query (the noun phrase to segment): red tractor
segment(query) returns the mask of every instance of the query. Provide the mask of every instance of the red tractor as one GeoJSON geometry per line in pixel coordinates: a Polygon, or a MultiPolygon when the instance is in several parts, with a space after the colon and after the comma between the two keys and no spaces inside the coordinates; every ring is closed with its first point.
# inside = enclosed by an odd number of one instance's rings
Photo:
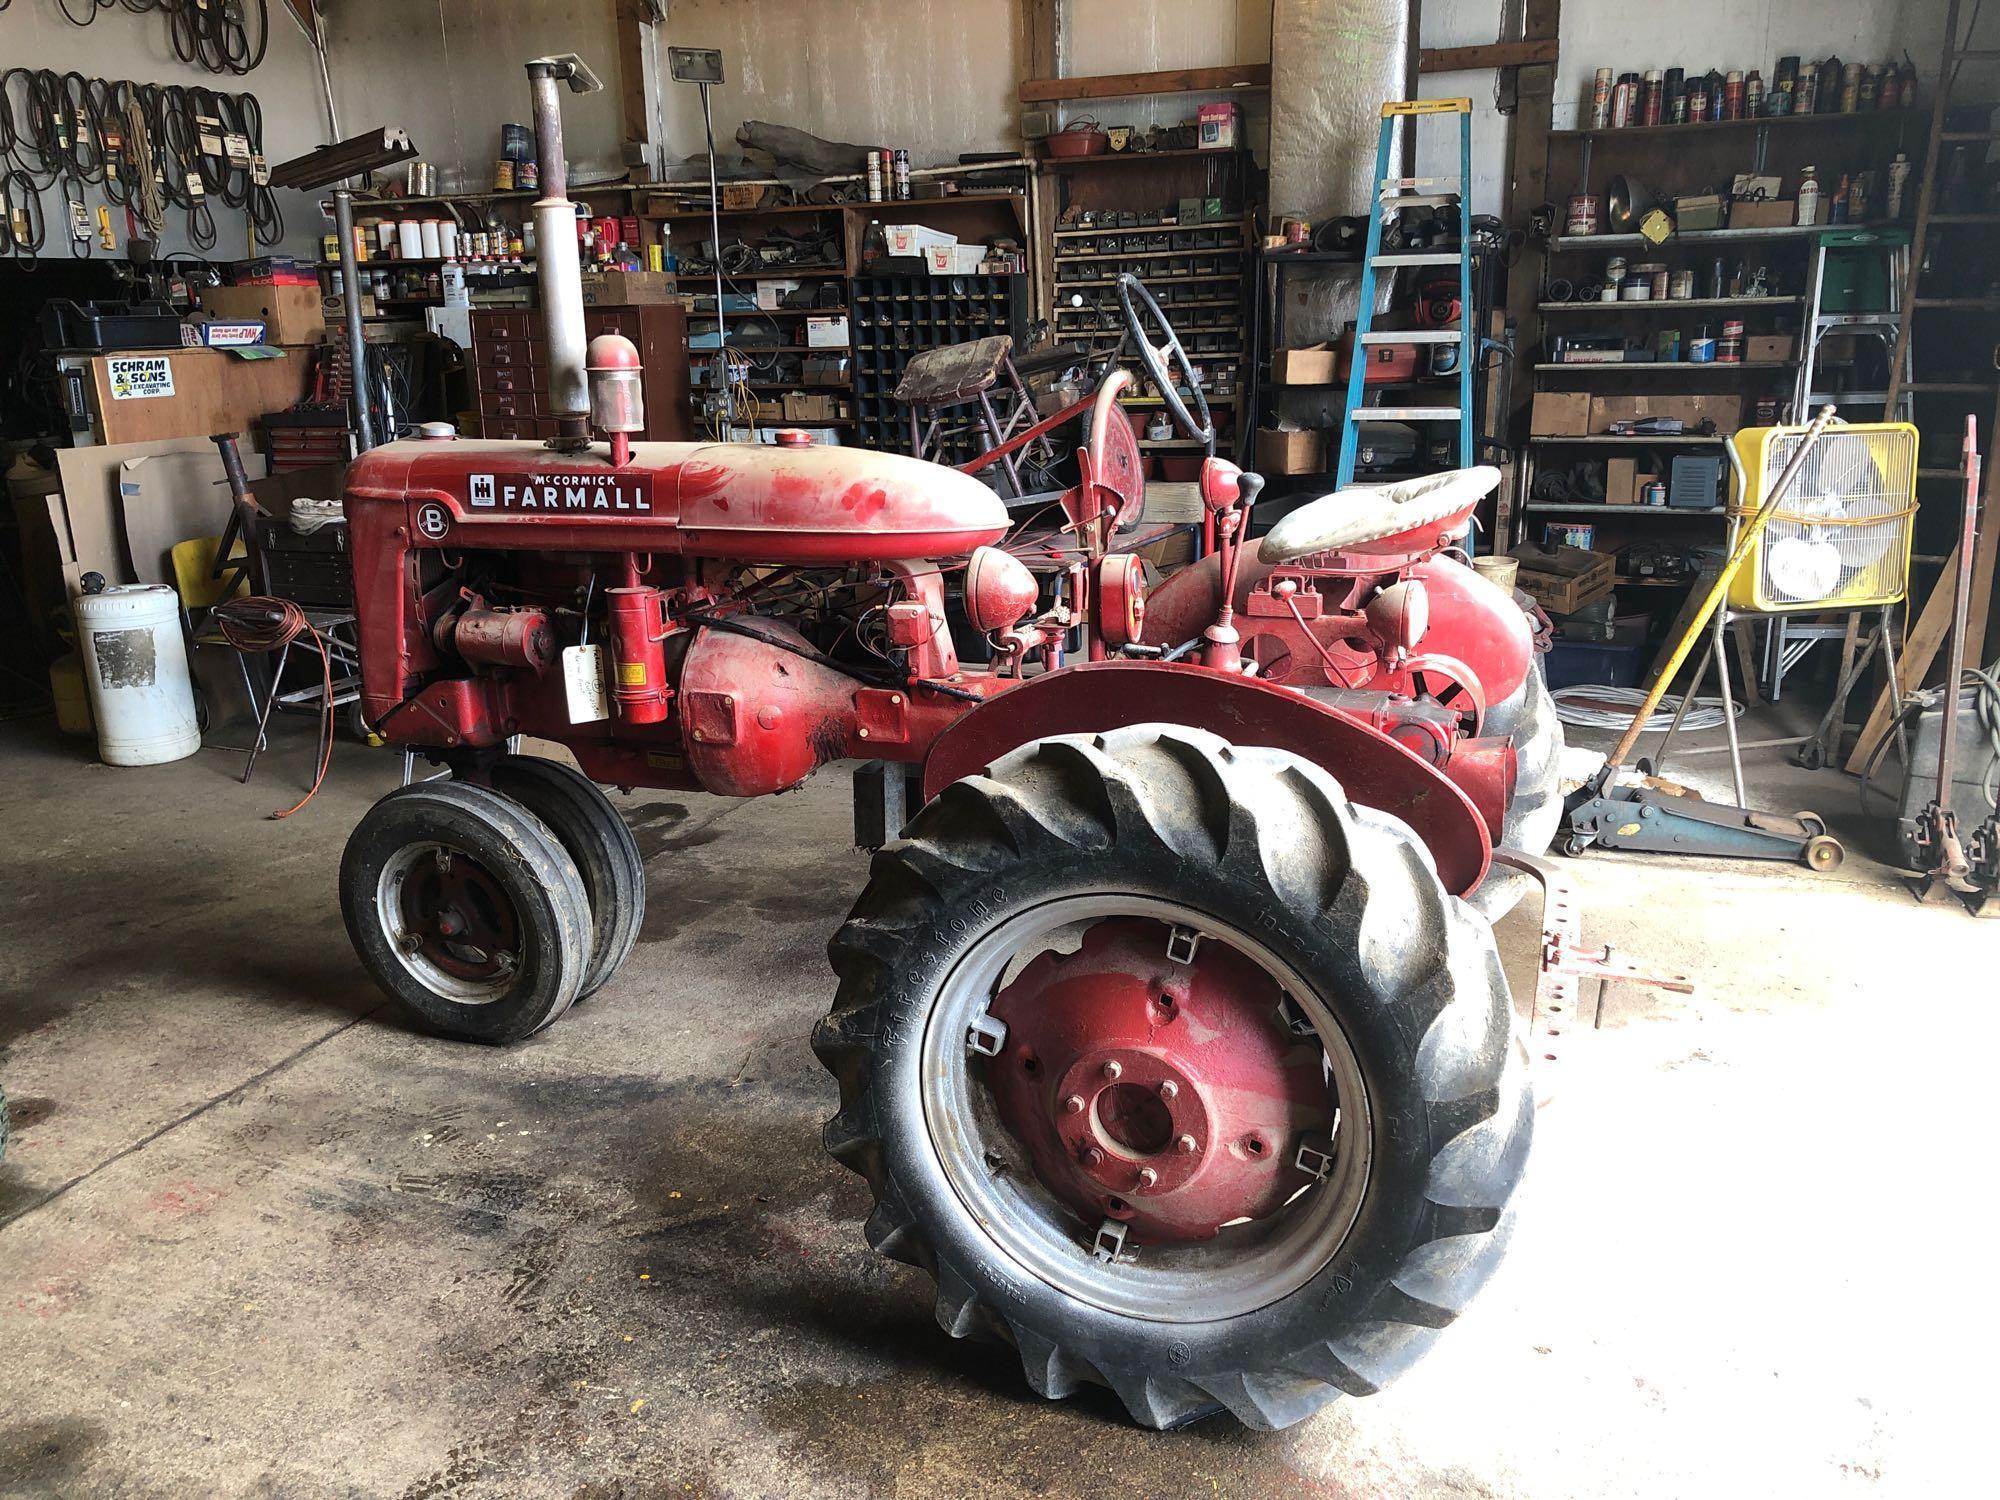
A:
{"type": "MultiPolygon", "coordinates": [[[[914,458],[821,446],[634,443],[637,355],[616,337],[582,348],[579,288],[560,254],[571,212],[560,196],[539,204],[551,389],[563,434],[550,442],[403,440],[354,464],[346,493],[368,721],[456,773],[384,796],[355,829],[340,871],[348,931],[375,979],[443,1033],[493,1043],[525,1038],[612,978],[634,942],[645,895],[638,849],[598,783],[754,796],[788,791],[834,760],[868,760],[856,793],[876,827],[871,878],[829,946],[839,988],[812,1044],[840,1087],[825,1143],[874,1190],[869,1243],[931,1272],[946,1331],[1005,1339],[1045,1397],[1101,1382],[1144,1424],[1168,1428],[1223,1406],[1260,1429],[1289,1425],[1340,1392],[1371,1393],[1414,1361],[1487,1278],[1503,1247],[1532,1129],[1532,1098],[1489,925],[1469,904],[1497,843],[1545,845],[1553,826],[1556,730],[1522,608],[1456,552],[1492,471],[1324,497],[1286,516],[1245,555],[1258,477],[1212,459],[1201,477],[1215,552],[1155,589],[1115,537],[1140,500],[1139,453],[1106,388],[1055,543],[1010,544],[1007,509],[978,479],[914,458]],[[563,742],[583,769],[506,753],[516,733],[563,742]]],[[[1126,285],[1130,330],[1175,420],[1199,436],[1209,423],[1174,394],[1187,358],[1143,287],[1126,285]]],[[[564,183],[555,99],[561,64],[532,64],[545,185],[564,183]]]]}

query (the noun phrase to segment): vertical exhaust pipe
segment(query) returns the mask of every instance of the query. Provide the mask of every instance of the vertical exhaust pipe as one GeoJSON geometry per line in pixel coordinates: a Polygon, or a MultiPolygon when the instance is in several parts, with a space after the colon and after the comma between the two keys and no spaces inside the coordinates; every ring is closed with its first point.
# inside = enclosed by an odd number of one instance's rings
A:
{"type": "Polygon", "coordinates": [[[581,94],[601,90],[602,82],[574,53],[536,59],[527,64],[542,195],[532,209],[536,229],[538,278],[548,358],[549,399],[560,428],[553,445],[567,452],[582,449],[589,441],[585,334],[575,207],[569,199],[561,113],[561,85],[581,94]]]}

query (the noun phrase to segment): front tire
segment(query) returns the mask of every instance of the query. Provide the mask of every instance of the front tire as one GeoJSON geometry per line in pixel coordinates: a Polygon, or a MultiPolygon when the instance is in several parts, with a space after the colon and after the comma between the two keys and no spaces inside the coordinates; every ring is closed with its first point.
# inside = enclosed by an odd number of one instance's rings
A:
{"type": "MultiPolygon", "coordinates": [[[[813,1045],[840,1083],[841,1109],[825,1129],[829,1151],[868,1179],[877,1201],[866,1232],[874,1247],[932,1272],[940,1322],[952,1335],[991,1334],[1015,1345],[1032,1388],[1054,1399],[1089,1381],[1113,1388],[1138,1423],[1171,1428],[1223,1407],[1256,1429],[1287,1427],[1342,1393],[1371,1394],[1410,1366],[1488,1278],[1511,1231],[1508,1203],[1532,1135],[1532,1099],[1490,928],[1440,887],[1428,856],[1403,823],[1349,802],[1328,772],[1283,751],[1234,747],[1200,730],[1153,725],[1034,742],[944,790],[873,863],[870,881],[829,950],[841,987],[813,1045]],[[1004,1070],[1035,1063],[993,1019],[1040,964],[1079,964],[1152,922],[1175,934],[1144,986],[1171,984],[1174,943],[1227,956],[1261,1001],[1233,1013],[1236,1039],[1262,1047],[1266,1022],[1311,1054],[1331,1137],[1272,1137],[1265,1169],[1308,1171],[1303,1190],[1250,1221],[1226,1202],[1213,1225],[1175,1232],[1171,1193],[1136,1249],[1083,1214],[1065,1162],[1008,1128],[1021,1098],[1046,1099],[1057,1134],[1105,1109],[1066,1095],[1076,1071],[1023,1083],[1004,1070]],[[1070,954],[992,970],[994,946],[1080,911],[1084,935],[1070,954]]],[[[1172,1172],[1166,1141],[1180,1127],[1178,1115],[1130,1159],[1172,1172]]],[[[1240,1136],[1221,1180],[1257,1180],[1240,1136]]]]}
{"type": "Polygon", "coordinates": [[[589,960],[575,999],[579,1002],[596,992],[617,972],[634,947],[644,918],[646,890],[644,860],[628,827],[600,786],[574,767],[541,757],[511,754],[494,763],[491,773],[492,788],[523,806],[551,830],[575,863],[588,900],[592,933],[589,960]]]}
{"type": "Polygon", "coordinates": [[[494,791],[464,782],[442,781],[409,785],[385,795],[365,814],[348,841],[339,871],[342,912],[351,939],[371,977],[436,1031],[461,1039],[495,1044],[518,1041],[555,1020],[575,999],[590,952],[591,911],[576,865],[552,832],[526,809],[494,791]]]}

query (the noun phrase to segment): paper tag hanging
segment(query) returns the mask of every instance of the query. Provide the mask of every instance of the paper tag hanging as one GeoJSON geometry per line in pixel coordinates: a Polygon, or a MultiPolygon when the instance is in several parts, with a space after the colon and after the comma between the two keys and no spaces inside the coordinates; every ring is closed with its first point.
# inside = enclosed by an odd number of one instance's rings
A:
{"type": "Polygon", "coordinates": [[[248,164],[251,158],[248,137],[240,133],[226,133],[223,139],[225,153],[232,164],[240,167],[248,164]]]}
{"type": "Polygon", "coordinates": [[[188,192],[191,198],[199,200],[205,197],[205,188],[200,173],[194,170],[188,170],[185,180],[188,192]]]}
{"type": "Polygon", "coordinates": [[[224,146],[221,121],[213,116],[196,115],[195,120],[199,149],[204,155],[224,155],[224,146]]]}
{"type": "Polygon", "coordinates": [[[259,187],[268,186],[271,174],[266,157],[260,153],[255,153],[250,160],[252,182],[259,187]]]}
{"type": "Polygon", "coordinates": [[[92,233],[89,216],[86,206],[81,201],[69,200],[68,205],[71,227],[72,238],[80,242],[90,240],[92,233]]]}
{"type": "Polygon", "coordinates": [[[609,718],[609,707],[603,673],[603,648],[597,645],[567,647],[562,651],[564,683],[570,722],[583,723],[603,720],[609,718]]]}

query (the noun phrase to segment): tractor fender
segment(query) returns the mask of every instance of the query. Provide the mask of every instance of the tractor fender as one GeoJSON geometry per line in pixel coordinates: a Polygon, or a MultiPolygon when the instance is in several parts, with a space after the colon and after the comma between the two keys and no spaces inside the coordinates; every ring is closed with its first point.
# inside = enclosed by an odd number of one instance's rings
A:
{"type": "Polygon", "coordinates": [[[1430,851],[1445,889],[1461,896],[1478,886],[1489,865],[1491,842],[1485,821],[1467,794],[1424,760],[1366,724],[1284,687],[1184,663],[1108,661],[1065,667],[1031,679],[971,710],[937,738],[924,762],[924,794],[927,800],[1021,745],[1055,735],[1103,732],[1136,724],[1167,723],[1207,730],[1234,744],[1287,750],[1323,767],[1341,782],[1350,800],[1390,813],[1406,822],[1430,851]]]}

